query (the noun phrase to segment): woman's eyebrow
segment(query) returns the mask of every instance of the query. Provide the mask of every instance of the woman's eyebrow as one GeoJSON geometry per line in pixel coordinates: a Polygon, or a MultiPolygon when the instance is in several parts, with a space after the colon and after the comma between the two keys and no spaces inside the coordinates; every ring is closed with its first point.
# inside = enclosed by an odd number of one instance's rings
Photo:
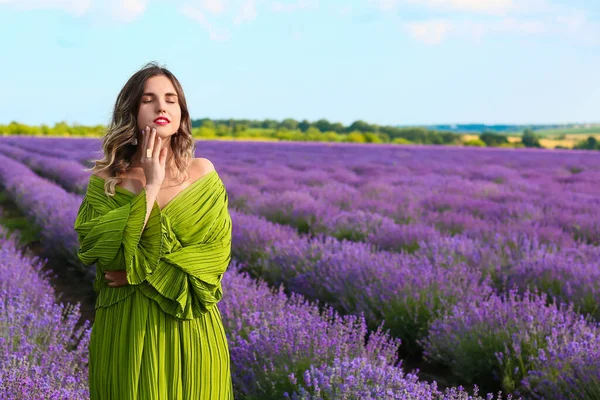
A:
{"type": "MultiPolygon", "coordinates": [[[[155,93],[151,92],[147,92],[143,93],[143,96],[155,96],[155,93]]],[[[174,93],[168,92],[170,93],[166,93],[165,96],[173,96],[177,97],[177,95],[178,94],[174,93]]]]}

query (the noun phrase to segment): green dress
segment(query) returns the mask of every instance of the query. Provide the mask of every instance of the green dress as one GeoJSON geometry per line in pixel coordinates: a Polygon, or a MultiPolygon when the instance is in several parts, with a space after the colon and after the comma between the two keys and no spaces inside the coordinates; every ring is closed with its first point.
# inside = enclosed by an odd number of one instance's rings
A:
{"type": "Polygon", "coordinates": [[[89,347],[89,384],[91,400],[162,400],[203,399],[210,400],[233,399],[229,349],[217,303],[222,299],[221,280],[231,260],[231,223],[226,188],[214,169],[177,194],[161,211],[156,201],[146,225],[142,231],[146,214],[146,191],[135,194],[117,185],[114,198],[104,194],[104,179],[92,174],[74,225],[80,245],[77,256],[86,265],[96,264],[96,276],[93,287],[97,295],[95,316],[89,347]],[[126,270],[129,286],[109,287],[103,273],[111,270],[126,270]]]}

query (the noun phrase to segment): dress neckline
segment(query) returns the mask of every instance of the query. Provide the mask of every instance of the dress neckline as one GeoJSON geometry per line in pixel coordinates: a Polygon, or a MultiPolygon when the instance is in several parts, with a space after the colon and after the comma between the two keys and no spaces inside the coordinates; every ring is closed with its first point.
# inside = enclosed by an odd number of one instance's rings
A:
{"type": "MultiPolygon", "coordinates": [[[[202,181],[207,177],[218,172],[215,169],[199,177],[188,186],[176,194],[161,210],[160,206],[159,209],[162,213],[166,209],[180,197],[187,192],[197,184],[202,181]]],[[[129,190],[122,187],[118,185],[115,185],[115,190],[127,195],[134,197],[139,195],[134,193],[129,190]]],[[[94,174],[89,175],[103,182],[106,180],[94,174]]]]}

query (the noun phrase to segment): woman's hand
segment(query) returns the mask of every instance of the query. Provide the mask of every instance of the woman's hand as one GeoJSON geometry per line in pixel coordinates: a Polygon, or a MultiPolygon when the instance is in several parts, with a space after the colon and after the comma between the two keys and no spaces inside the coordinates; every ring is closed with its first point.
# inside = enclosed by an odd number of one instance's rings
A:
{"type": "Polygon", "coordinates": [[[125,286],[129,284],[127,280],[127,275],[126,271],[122,270],[118,270],[120,271],[109,271],[105,273],[105,279],[113,282],[108,282],[108,286],[114,287],[118,287],[125,286]]]}
{"type": "Polygon", "coordinates": [[[140,162],[144,172],[146,180],[146,186],[152,186],[154,185],[160,188],[164,180],[166,172],[166,160],[168,149],[167,147],[162,147],[163,140],[158,134],[155,127],[151,129],[146,125],[146,129],[142,131],[143,140],[142,141],[142,147],[143,153],[140,162]],[[147,158],[147,152],[150,151],[151,156],[147,158]]]}

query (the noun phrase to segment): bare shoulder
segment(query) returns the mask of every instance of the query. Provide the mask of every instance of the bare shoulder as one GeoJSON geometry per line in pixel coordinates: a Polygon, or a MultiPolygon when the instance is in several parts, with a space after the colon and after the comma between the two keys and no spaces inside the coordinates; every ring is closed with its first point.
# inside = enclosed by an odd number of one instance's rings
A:
{"type": "Polygon", "coordinates": [[[196,177],[201,177],[215,170],[215,166],[213,164],[209,159],[205,158],[194,158],[192,163],[193,173],[196,177]]]}
{"type": "Polygon", "coordinates": [[[97,176],[105,180],[109,178],[110,176],[108,172],[104,171],[102,171],[96,170],[92,172],[92,176],[93,175],[97,176]]]}

